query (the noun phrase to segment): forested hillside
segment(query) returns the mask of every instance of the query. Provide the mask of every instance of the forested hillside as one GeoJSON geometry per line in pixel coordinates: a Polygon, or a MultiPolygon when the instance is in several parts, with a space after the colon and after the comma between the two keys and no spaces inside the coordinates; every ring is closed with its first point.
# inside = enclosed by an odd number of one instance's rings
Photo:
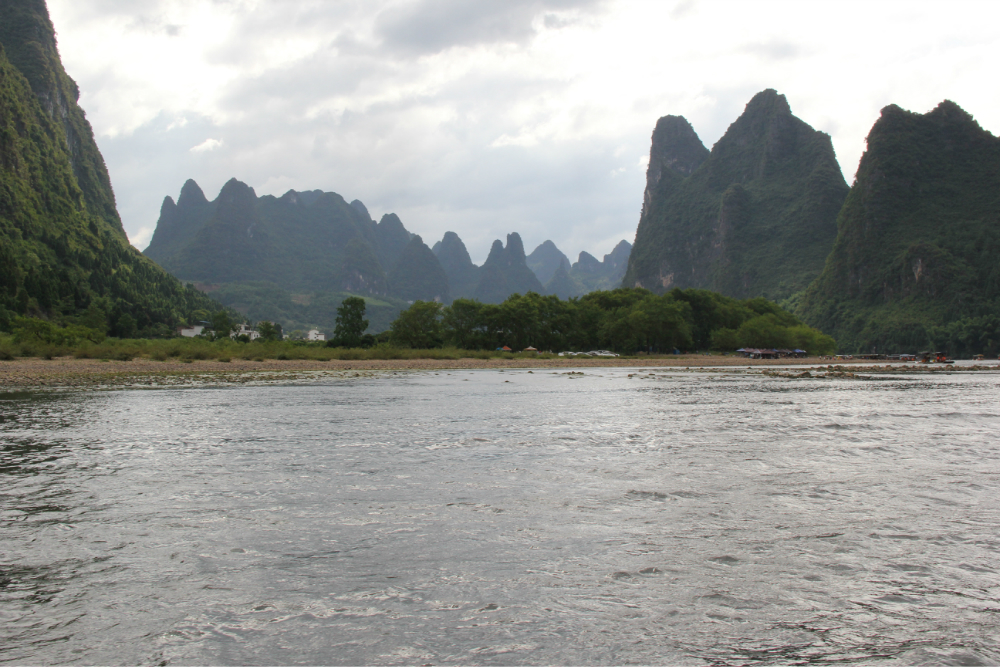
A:
{"type": "Polygon", "coordinates": [[[93,132],[77,102],[79,91],[60,63],[53,27],[43,0],[0,0],[0,328],[9,329],[15,316],[33,316],[70,324],[85,323],[89,328],[122,336],[164,334],[198,309],[213,310],[219,307],[198,291],[185,287],[129,245],[118,216],[107,170],[94,140],[93,132]]]}
{"type": "Polygon", "coordinates": [[[642,213],[623,286],[640,286],[660,292],[676,287],[702,287],[740,298],[760,296],[782,300],[806,288],[822,269],[836,235],[835,220],[848,190],[836,160],[830,137],[793,116],[785,97],[771,89],[758,93],[709,153],[684,117],[661,117],[654,130],[642,213]]]}
{"type": "Polygon", "coordinates": [[[837,336],[843,349],[854,351],[917,351],[935,347],[955,354],[998,353],[1000,345],[1000,157],[1000,140],[981,128],[971,116],[953,102],[946,101],[927,114],[910,113],[894,105],[886,107],[871,130],[854,185],[838,217],[838,236],[822,274],[801,299],[797,312],[809,323],[837,336]]]}

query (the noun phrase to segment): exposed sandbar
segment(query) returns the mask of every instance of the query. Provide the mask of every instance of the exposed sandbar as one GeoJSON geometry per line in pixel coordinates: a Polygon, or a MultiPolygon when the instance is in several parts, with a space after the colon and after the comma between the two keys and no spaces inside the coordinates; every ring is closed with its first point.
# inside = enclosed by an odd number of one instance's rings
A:
{"type": "MultiPolygon", "coordinates": [[[[367,372],[491,369],[598,368],[663,368],[740,367],[747,369],[788,366],[868,365],[864,370],[881,368],[863,360],[833,361],[823,358],[759,360],[709,355],[681,355],[669,357],[524,359],[478,359],[312,360],[268,360],[258,361],[235,359],[228,362],[213,360],[182,361],[178,360],[158,361],[142,358],[129,361],[109,361],[66,357],[50,359],[24,358],[0,362],[0,388],[42,388],[120,386],[169,386],[212,383],[245,383],[259,380],[278,381],[295,381],[319,376],[350,377],[367,372]]],[[[903,367],[908,370],[919,370],[913,364],[903,367]]],[[[957,370],[971,370],[960,366],[957,370]]]]}

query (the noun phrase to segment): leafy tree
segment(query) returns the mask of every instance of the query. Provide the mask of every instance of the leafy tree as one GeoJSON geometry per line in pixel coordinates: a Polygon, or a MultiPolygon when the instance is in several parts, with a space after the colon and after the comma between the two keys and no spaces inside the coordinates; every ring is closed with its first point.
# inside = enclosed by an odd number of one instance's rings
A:
{"type": "Polygon", "coordinates": [[[136,320],[130,313],[123,313],[116,319],[114,332],[118,338],[134,338],[137,333],[137,325],[136,320]]]}
{"type": "Polygon", "coordinates": [[[92,300],[84,314],[79,319],[79,323],[88,328],[105,333],[108,327],[107,318],[107,313],[97,299],[92,300]]]}
{"type": "Polygon", "coordinates": [[[282,329],[280,324],[267,321],[263,321],[257,324],[257,330],[260,335],[260,340],[267,341],[277,341],[282,339],[282,329]]]}
{"type": "Polygon", "coordinates": [[[486,333],[483,328],[482,315],[483,304],[471,299],[461,298],[455,300],[450,306],[444,310],[442,325],[445,343],[461,349],[476,349],[484,346],[486,333]]]}
{"type": "Polygon", "coordinates": [[[216,340],[228,338],[233,331],[237,330],[238,325],[230,316],[228,312],[221,310],[212,314],[211,323],[214,334],[213,338],[216,340]]]}
{"type": "Polygon", "coordinates": [[[791,349],[796,344],[787,327],[784,327],[776,316],[769,314],[754,318],[743,323],[736,332],[737,339],[741,347],[791,349]]]}
{"type": "Polygon", "coordinates": [[[441,304],[434,302],[416,301],[411,307],[404,311],[400,315],[392,324],[390,329],[392,342],[398,346],[419,349],[426,349],[439,347],[443,344],[440,318],[442,309],[441,304]]]}
{"type": "Polygon", "coordinates": [[[96,343],[102,342],[106,336],[102,332],[77,325],[60,327],[48,321],[36,318],[18,317],[13,322],[12,328],[15,342],[22,342],[37,341],[53,345],[77,345],[85,341],[96,343]]]}
{"type": "Polygon", "coordinates": [[[733,329],[725,328],[721,328],[712,332],[711,337],[711,349],[716,351],[731,352],[736,350],[740,347],[737,332],[733,329]]]}
{"type": "Polygon", "coordinates": [[[328,346],[335,347],[356,348],[362,346],[362,339],[369,325],[369,321],[365,319],[366,303],[363,298],[353,296],[345,299],[338,308],[335,329],[333,338],[329,341],[328,346]]]}
{"type": "Polygon", "coordinates": [[[655,352],[667,352],[676,349],[689,349],[692,344],[692,327],[690,321],[693,314],[689,303],[649,296],[634,307],[645,315],[645,327],[641,330],[645,337],[645,344],[655,352]]]}

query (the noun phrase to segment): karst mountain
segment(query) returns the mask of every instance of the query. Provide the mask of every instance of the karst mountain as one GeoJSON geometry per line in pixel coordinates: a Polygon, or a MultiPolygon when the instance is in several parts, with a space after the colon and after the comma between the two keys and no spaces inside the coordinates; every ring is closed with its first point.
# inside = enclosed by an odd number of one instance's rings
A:
{"type": "Polygon", "coordinates": [[[867,137],[867,148],[858,167],[857,178],[836,221],[839,231],[821,275],[803,296],[797,312],[809,322],[836,336],[843,349],[854,351],[921,351],[933,346],[959,354],[996,353],[1000,342],[1000,221],[1000,140],[979,126],[970,114],[951,101],[945,101],[926,114],[912,113],[894,105],[886,106],[867,137]]]}
{"type": "Polygon", "coordinates": [[[28,315],[70,323],[81,323],[122,336],[163,334],[190,318],[192,312],[218,309],[218,305],[198,291],[187,288],[129,245],[118,214],[110,178],[90,125],[78,103],[79,90],[62,66],[51,21],[44,0],[0,0],[0,329],[8,327],[15,315],[28,315]]]}
{"type": "Polygon", "coordinates": [[[763,297],[780,300],[803,290],[820,274],[837,233],[836,218],[848,191],[829,138],[793,115],[785,97],[770,89],[755,95],[742,114],[709,152],[685,118],[667,115],[658,121],[653,133],[642,212],[623,284],[661,292],[673,288],[705,288],[738,298],[763,297]]]}

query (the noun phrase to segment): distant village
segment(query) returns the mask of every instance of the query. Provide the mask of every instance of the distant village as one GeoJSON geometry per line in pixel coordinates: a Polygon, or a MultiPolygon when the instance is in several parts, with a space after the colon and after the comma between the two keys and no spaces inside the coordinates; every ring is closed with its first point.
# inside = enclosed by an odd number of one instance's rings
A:
{"type": "MultiPolygon", "coordinates": [[[[200,324],[188,327],[177,327],[176,331],[179,336],[191,338],[200,336],[211,330],[211,324],[207,322],[202,322],[200,324]]],[[[256,329],[245,323],[241,323],[230,334],[230,338],[235,339],[245,336],[251,341],[259,339],[261,335],[256,329]]],[[[308,341],[326,341],[325,334],[316,329],[311,329],[303,335],[302,339],[308,341]]],[[[282,339],[292,339],[296,337],[294,332],[287,334],[283,334],[282,339]]]]}

